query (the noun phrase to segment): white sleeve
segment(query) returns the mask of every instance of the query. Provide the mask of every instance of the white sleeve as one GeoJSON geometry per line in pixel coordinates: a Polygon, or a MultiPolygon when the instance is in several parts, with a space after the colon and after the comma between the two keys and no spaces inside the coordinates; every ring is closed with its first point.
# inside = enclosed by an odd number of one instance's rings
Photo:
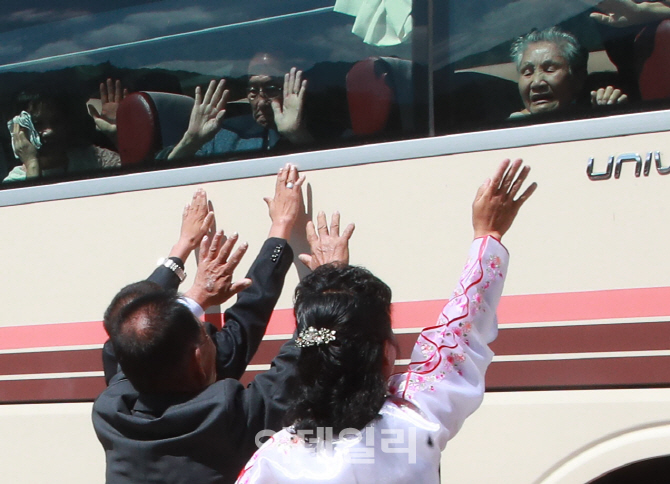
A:
{"type": "Polygon", "coordinates": [[[196,318],[200,319],[204,316],[205,312],[201,306],[193,299],[186,296],[180,296],[178,301],[185,306],[193,313],[196,318]]]}
{"type": "Polygon", "coordinates": [[[412,402],[431,420],[440,424],[438,439],[440,450],[457,433],[466,418],[476,410],[482,402],[485,388],[484,381],[485,372],[494,354],[487,345],[497,337],[496,308],[501,295],[508,264],[508,252],[493,236],[473,240],[468,260],[453,295],[440,314],[436,326],[425,328],[420,335],[412,353],[411,362],[407,372],[391,376],[389,383],[390,393],[412,402]]]}

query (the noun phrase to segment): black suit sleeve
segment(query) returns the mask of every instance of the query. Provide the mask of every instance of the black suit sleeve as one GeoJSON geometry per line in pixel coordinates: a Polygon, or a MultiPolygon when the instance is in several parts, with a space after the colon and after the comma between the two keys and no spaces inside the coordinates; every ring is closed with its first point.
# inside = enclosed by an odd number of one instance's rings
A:
{"type": "Polygon", "coordinates": [[[293,252],[285,239],[271,238],[265,242],[246,276],[252,280],[252,285],[237,295],[237,302],[224,313],[224,328],[217,332],[212,325],[210,332],[217,348],[217,379],[230,378],[239,379],[257,350],[264,335],[273,310],[283,288],[284,280],[293,259],[293,252]]]}
{"type": "Polygon", "coordinates": [[[284,424],[283,418],[295,396],[298,389],[297,362],[301,350],[295,346],[295,337],[284,344],[273,361],[269,370],[257,376],[245,390],[239,382],[234,388],[234,397],[230,399],[227,414],[240,417],[230,419],[230,430],[226,433],[225,437],[233,440],[230,446],[236,450],[228,454],[230,468],[234,471],[233,480],[249,459],[257,449],[256,439],[263,443],[268,436],[282,428],[284,424]],[[258,433],[262,431],[270,431],[263,434],[258,433]]]}
{"type": "Polygon", "coordinates": [[[120,369],[110,340],[109,339],[103,344],[102,354],[103,368],[106,385],[109,385],[111,379],[120,369]]]}
{"type": "MultiPolygon", "coordinates": [[[[178,276],[173,271],[162,265],[159,265],[147,279],[160,285],[163,289],[170,290],[177,290],[181,282],[178,276]]],[[[184,263],[180,258],[174,257],[170,257],[169,259],[175,262],[180,268],[184,269],[184,263]]]]}
{"type": "MultiPolygon", "coordinates": [[[[171,270],[162,265],[157,267],[147,279],[158,284],[165,290],[177,290],[181,281],[177,275],[171,270]]],[[[108,386],[111,379],[120,369],[110,340],[108,339],[103,346],[102,354],[104,377],[108,386]]],[[[183,261],[177,257],[169,257],[183,269],[184,265],[183,261]]]]}

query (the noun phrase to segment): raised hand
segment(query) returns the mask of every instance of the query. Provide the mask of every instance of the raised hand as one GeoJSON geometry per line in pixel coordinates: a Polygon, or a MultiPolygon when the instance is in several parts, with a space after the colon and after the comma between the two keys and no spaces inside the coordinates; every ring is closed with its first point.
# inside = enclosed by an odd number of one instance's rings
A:
{"type": "Polygon", "coordinates": [[[632,0],[602,0],[595,8],[600,12],[594,12],[590,14],[590,18],[600,23],[614,27],[624,27],[662,20],[670,17],[670,6],[665,2],[645,2],[637,3],[632,0]]]}
{"type": "Polygon", "coordinates": [[[604,105],[610,105],[628,103],[628,96],[619,89],[612,86],[607,86],[607,87],[592,91],[591,92],[591,103],[593,106],[604,105]]]}
{"type": "Polygon", "coordinates": [[[270,216],[272,224],[269,237],[276,237],[283,238],[288,240],[292,230],[297,220],[305,211],[303,197],[301,188],[305,180],[305,175],[300,175],[296,166],[288,163],[280,169],[277,177],[275,189],[275,194],[273,198],[265,197],[264,200],[268,206],[270,216]]]}
{"type": "Polygon", "coordinates": [[[302,71],[293,67],[284,77],[283,96],[282,103],[277,99],[272,100],[272,107],[274,115],[274,121],[279,133],[293,143],[307,143],[312,141],[312,137],[308,132],[304,125],[303,113],[304,99],[307,86],[307,81],[302,79],[302,71]]]}
{"type": "Polygon", "coordinates": [[[232,250],[238,239],[238,235],[234,234],[227,239],[222,231],[218,231],[212,239],[208,236],[203,237],[200,247],[200,259],[193,286],[184,294],[197,302],[204,309],[220,304],[251,285],[252,281],[248,277],[233,283],[233,272],[246,252],[248,244],[244,243],[231,255],[232,250]]]}
{"type": "Polygon", "coordinates": [[[349,249],[348,244],[356,226],[353,223],[348,225],[340,236],[340,215],[338,211],[332,214],[330,228],[328,228],[326,215],[322,210],[317,216],[317,226],[316,230],[312,221],[308,222],[306,227],[307,237],[310,247],[311,254],[299,254],[299,260],[312,270],[324,264],[333,263],[346,265],[349,261],[349,249]]]}
{"type": "Polygon", "coordinates": [[[18,123],[14,123],[11,135],[11,140],[14,153],[16,154],[26,170],[26,175],[28,178],[42,175],[41,174],[41,167],[39,161],[38,149],[30,141],[26,135],[25,132],[18,123]]]}
{"type": "Polygon", "coordinates": [[[218,84],[212,79],[203,97],[200,86],[196,87],[194,104],[191,113],[187,130],[181,140],[167,157],[173,159],[186,156],[191,156],[197,152],[203,144],[211,140],[219,130],[225,113],[225,108],[229,95],[229,90],[224,90],[225,80],[221,79],[218,84]]]}
{"type": "Polygon", "coordinates": [[[530,170],[530,166],[524,166],[519,173],[519,169],[522,165],[522,159],[516,159],[510,166],[510,160],[506,159],[499,166],[493,178],[488,180],[478,189],[473,205],[473,213],[472,218],[475,238],[490,235],[500,240],[512,224],[520,208],[536,189],[538,184],[532,183],[516,201],[515,198],[527,176],[530,170]]]}
{"type": "Polygon", "coordinates": [[[179,239],[168,256],[173,257],[179,257],[184,263],[191,252],[199,246],[204,236],[210,232],[215,220],[214,214],[208,202],[206,192],[202,189],[198,189],[194,194],[191,203],[185,206],[182,216],[182,221],[179,239]]]}
{"type": "Polygon", "coordinates": [[[128,90],[122,87],[120,80],[113,81],[110,77],[105,83],[101,83],[99,87],[101,104],[101,110],[99,113],[93,105],[88,105],[88,111],[95,123],[97,129],[107,136],[116,143],[117,128],[116,123],[118,107],[121,102],[128,94],[128,90]]]}

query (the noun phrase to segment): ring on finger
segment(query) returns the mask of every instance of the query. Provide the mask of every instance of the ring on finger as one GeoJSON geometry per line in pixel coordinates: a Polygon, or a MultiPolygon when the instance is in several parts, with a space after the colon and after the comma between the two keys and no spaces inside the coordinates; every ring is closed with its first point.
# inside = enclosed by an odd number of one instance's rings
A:
{"type": "Polygon", "coordinates": [[[289,181],[289,182],[286,183],[286,188],[288,189],[292,189],[294,187],[294,183],[289,181]]]}

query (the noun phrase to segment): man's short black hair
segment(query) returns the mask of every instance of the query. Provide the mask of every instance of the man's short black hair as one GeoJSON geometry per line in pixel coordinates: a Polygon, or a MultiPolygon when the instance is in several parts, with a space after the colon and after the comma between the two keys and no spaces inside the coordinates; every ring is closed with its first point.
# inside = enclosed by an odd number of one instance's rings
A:
{"type": "Polygon", "coordinates": [[[127,377],[139,392],[159,392],[180,376],[186,362],[185,358],[191,348],[199,343],[201,336],[201,330],[199,322],[187,307],[180,302],[176,293],[160,290],[141,295],[124,306],[113,323],[114,329],[111,334],[111,340],[121,368],[127,377]]]}
{"type": "Polygon", "coordinates": [[[116,294],[107,308],[104,315],[103,324],[106,331],[110,337],[115,328],[115,324],[118,319],[119,312],[127,305],[135,299],[141,296],[162,290],[161,286],[154,282],[147,280],[143,280],[128,285],[124,287],[116,294]]]}

